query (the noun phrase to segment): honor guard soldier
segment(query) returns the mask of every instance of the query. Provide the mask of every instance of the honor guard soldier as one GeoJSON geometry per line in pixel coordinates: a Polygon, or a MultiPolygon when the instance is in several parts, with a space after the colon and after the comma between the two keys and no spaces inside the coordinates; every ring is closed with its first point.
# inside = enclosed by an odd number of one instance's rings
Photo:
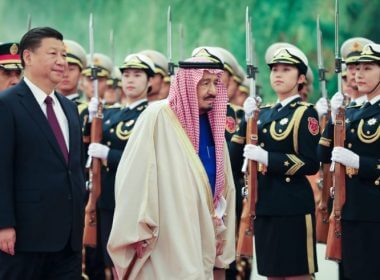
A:
{"type": "Polygon", "coordinates": [[[64,78],[57,86],[57,90],[61,93],[67,98],[74,102],[79,106],[82,102],[80,100],[80,95],[78,92],[78,88],[82,75],[81,73],[86,65],[87,61],[86,57],[86,53],[84,49],[81,45],[74,41],[70,40],[64,40],[64,42],[67,54],[68,69],[65,73],[64,78]]]}
{"type": "Polygon", "coordinates": [[[20,81],[22,69],[21,61],[19,53],[19,44],[11,42],[12,43],[0,43],[0,92],[10,87],[16,85],[20,81]]]}
{"type": "Polygon", "coordinates": [[[347,68],[347,80],[348,86],[352,88],[352,92],[350,96],[351,100],[350,105],[362,105],[366,100],[366,94],[362,93],[358,90],[358,86],[355,79],[356,67],[356,62],[362,50],[365,45],[373,42],[365,38],[360,37],[356,37],[347,40],[342,44],[341,49],[342,60],[346,64],[347,68]]]}
{"type": "MultiPolygon", "coordinates": [[[[308,63],[306,56],[298,48],[288,47],[278,49],[268,64],[271,70],[270,78],[272,87],[278,96],[278,102],[272,106],[265,106],[260,109],[258,124],[258,145],[246,145],[244,149],[244,155],[247,159],[257,161],[258,165],[258,195],[256,208],[255,231],[255,243],[258,271],[260,275],[285,279],[297,276],[297,279],[310,279],[311,275],[317,271],[315,229],[315,210],[313,192],[306,176],[315,174],[319,168],[316,151],[319,135],[318,115],[312,104],[302,102],[299,91],[305,81],[308,63]]],[[[255,100],[251,98],[245,104],[246,113],[250,115],[257,107],[255,100]]],[[[236,143],[242,145],[245,141],[244,137],[245,133],[245,128],[244,133],[233,138],[231,145],[236,143]]]]}
{"type": "MultiPolygon", "coordinates": [[[[94,53],[93,60],[93,64],[96,69],[96,75],[98,83],[98,95],[101,102],[104,102],[104,95],[107,88],[107,81],[111,76],[112,71],[113,67],[111,59],[107,56],[103,54],[99,53],[94,53]]],[[[91,79],[91,66],[90,57],[91,56],[87,55],[87,67],[82,71],[83,77],[83,90],[87,100],[91,99],[93,95],[93,83],[91,79]]],[[[89,143],[90,131],[90,122],[91,122],[89,114],[88,104],[84,103],[79,106],[80,117],[83,123],[82,129],[85,143],[89,143]]]]}
{"type": "Polygon", "coordinates": [[[153,50],[144,50],[140,52],[140,53],[150,58],[154,63],[155,70],[155,74],[152,80],[151,88],[148,94],[148,101],[150,102],[159,100],[166,99],[169,91],[167,89],[167,92],[163,91],[161,93],[161,88],[165,86],[165,79],[169,78],[170,83],[170,78],[168,72],[168,59],[161,53],[157,51],[153,50]]]}
{"type": "MultiPolygon", "coordinates": [[[[342,70],[342,77],[343,93],[350,98],[350,102],[347,104],[343,104],[349,109],[357,105],[359,106],[363,104],[366,100],[366,94],[359,91],[355,78],[356,68],[356,62],[362,50],[364,45],[368,44],[373,42],[365,38],[360,37],[357,37],[346,40],[341,46],[342,64],[342,69],[345,69],[344,73],[342,70]]],[[[321,97],[316,104],[316,108],[320,117],[326,114],[328,110],[328,102],[325,98],[321,97]]],[[[337,98],[338,98],[337,102],[339,103],[341,98],[343,98],[342,94],[338,91],[332,98],[331,102],[337,98]]]]}
{"type": "MultiPolygon", "coordinates": [[[[326,163],[333,161],[344,165],[346,170],[345,182],[346,198],[342,213],[342,260],[344,276],[350,279],[379,279],[380,269],[376,261],[379,257],[380,247],[379,237],[380,233],[380,213],[379,209],[380,201],[380,128],[379,124],[380,120],[380,45],[372,43],[363,47],[362,51],[355,60],[356,65],[355,74],[355,82],[360,92],[366,94],[367,100],[363,105],[346,108],[345,139],[345,147],[333,147],[334,139],[333,122],[329,122],[329,127],[324,132],[319,144],[318,153],[320,160],[326,163]]],[[[334,120],[338,108],[342,106],[343,98],[339,100],[334,96],[331,102],[331,116],[334,120]]]]}
{"type": "MultiPolygon", "coordinates": [[[[155,69],[153,63],[147,56],[140,54],[131,54],[126,57],[123,64],[120,68],[122,75],[122,84],[123,90],[126,95],[127,105],[122,107],[118,106],[114,106],[108,107],[103,110],[102,143],[90,143],[88,151],[88,156],[102,159],[103,165],[101,171],[101,193],[97,203],[99,224],[100,247],[101,247],[106,268],[113,268],[113,264],[107,252],[106,248],[112,224],[115,205],[115,194],[114,190],[116,170],[124,150],[138,118],[148,105],[147,95],[155,69]]],[[[89,105],[89,109],[90,115],[95,115],[98,107],[97,99],[92,99],[89,105]]]]}

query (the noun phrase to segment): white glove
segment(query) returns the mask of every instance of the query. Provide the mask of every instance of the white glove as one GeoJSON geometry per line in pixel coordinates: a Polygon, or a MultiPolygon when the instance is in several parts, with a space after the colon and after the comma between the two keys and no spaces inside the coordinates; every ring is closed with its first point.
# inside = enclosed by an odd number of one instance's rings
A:
{"type": "Polygon", "coordinates": [[[105,160],[107,160],[108,155],[110,148],[107,146],[102,144],[96,143],[91,143],[89,146],[88,151],[88,155],[95,158],[99,158],[105,160]]]}
{"type": "Polygon", "coordinates": [[[89,117],[89,123],[91,123],[93,118],[95,117],[98,110],[98,108],[99,102],[97,98],[93,97],[92,97],[88,105],[89,117]]]}
{"type": "Polygon", "coordinates": [[[245,101],[243,105],[243,108],[245,112],[245,120],[247,121],[249,117],[251,117],[253,113],[257,108],[257,103],[261,103],[261,98],[259,97],[256,98],[248,97],[245,101]]]}
{"type": "Polygon", "coordinates": [[[244,152],[243,156],[248,159],[251,160],[253,160],[261,163],[267,166],[268,164],[268,152],[263,149],[259,146],[254,145],[250,144],[246,144],[244,148],[244,152]]]}
{"type": "Polygon", "coordinates": [[[322,97],[317,101],[316,105],[315,103],[315,108],[318,114],[319,119],[321,119],[321,117],[327,113],[328,109],[328,102],[326,98],[322,97]]]}
{"type": "Polygon", "coordinates": [[[335,122],[335,118],[339,108],[342,106],[344,98],[343,94],[339,92],[338,92],[336,93],[335,93],[330,102],[331,110],[331,119],[333,123],[335,122]]]}
{"type": "Polygon", "coordinates": [[[351,167],[357,169],[359,169],[359,155],[358,155],[350,150],[342,147],[335,147],[332,151],[332,155],[331,160],[342,164],[346,166],[347,167],[351,167]]]}

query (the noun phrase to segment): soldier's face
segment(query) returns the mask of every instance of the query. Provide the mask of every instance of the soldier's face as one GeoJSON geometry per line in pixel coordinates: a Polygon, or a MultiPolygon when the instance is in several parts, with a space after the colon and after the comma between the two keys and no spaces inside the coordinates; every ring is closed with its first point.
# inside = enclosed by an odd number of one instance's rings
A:
{"type": "Polygon", "coordinates": [[[170,82],[163,82],[163,83],[160,90],[159,97],[158,99],[160,100],[165,99],[167,98],[169,93],[170,87],[170,82]]]}
{"type": "Polygon", "coordinates": [[[286,64],[275,64],[271,70],[270,79],[272,87],[279,97],[285,95],[290,95],[298,93],[298,85],[305,81],[305,75],[299,75],[298,69],[295,66],[286,64]]]}
{"type": "Polygon", "coordinates": [[[355,79],[356,71],[356,65],[354,64],[348,64],[347,67],[347,80],[348,86],[353,88],[354,90],[358,90],[358,88],[357,83],[355,79]]]}
{"type": "Polygon", "coordinates": [[[371,97],[375,95],[380,94],[380,88],[379,84],[380,80],[380,67],[378,64],[372,63],[359,63],[356,67],[356,79],[359,91],[367,94],[371,94],[371,97]]]}
{"type": "Polygon", "coordinates": [[[35,82],[41,87],[50,88],[55,88],[58,83],[62,81],[65,71],[68,66],[66,58],[66,51],[64,45],[62,41],[54,38],[46,38],[42,39],[39,47],[33,50],[24,50],[23,56],[25,63],[25,74],[35,82]]]}
{"type": "Polygon", "coordinates": [[[63,80],[58,84],[57,89],[59,92],[65,95],[70,95],[68,94],[76,93],[80,78],[81,78],[81,70],[79,66],[75,64],[69,64],[67,70],[64,75],[63,80]]]}
{"type": "Polygon", "coordinates": [[[231,100],[235,95],[238,89],[239,85],[234,79],[232,76],[231,77],[228,84],[227,90],[228,100],[231,100]]]}
{"type": "Polygon", "coordinates": [[[231,74],[226,70],[224,70],[222,75],[221,77],[221,81],[222,83],[226,88],[227,89],[229,82],[230,78],[232,78],[231,74]]]}
{"type": "Polygon", "coordinates": [[[115,102],[119,102],[119,100],[121,93],[121,89],[119,88],[115,88],[112,86],[107,85],[107,88],[104,95],[104,100],[106,104],[111,105],[117,103],[115,102]]]}
{"type": "Polygon", "coordinates": [[[8,70],[1,68],[0,69],[0,91],[2,91],[12,86],[17,84],[20,80],[21,74],[21,70],[8,70]]]}
{"type": "Polygon", "coordinates": [[[151,90],[148,94],[148,100],[150,101],[157,100],[161,88],[163,84],[163,78],[161,74],[155,74],[153,78],[151,80],[151,90]]]}
{"type": "Polygon", "coordinates": [[[211,73],[207,71],[204,71],[202,79],[198,82],[197,89],[198,104],[199,108],[199,113],[202,114],[212,109],[213,108],[213,104],[216,97],[217,91],[217,86],[219,81],[217,75],[211,73]]]}
{"type": "Polygon", "coordinates": [[[143,70],[137,69],[125,69],[122,74],[122,86],[123,90],[127,97],[130,101],[135,101],[144,98],[146,98],[147,94],[148,87],[150,86],[150,82],[147,75],[143,70]]]}
{"type": "MultiPolygon", "coordinates": [[[[94,96],[94,91],[93,93],[94,88],[93,86],[93,82],[91,79],[91,77],[86,76],[83,80],[83,90],[87,98],[90,99],[94,96]]],[[[98,94],[100,98],[103,98],[107,87],[107,78],[105,77],[98,77],[97,82],[98,80],[98,94]]]]}

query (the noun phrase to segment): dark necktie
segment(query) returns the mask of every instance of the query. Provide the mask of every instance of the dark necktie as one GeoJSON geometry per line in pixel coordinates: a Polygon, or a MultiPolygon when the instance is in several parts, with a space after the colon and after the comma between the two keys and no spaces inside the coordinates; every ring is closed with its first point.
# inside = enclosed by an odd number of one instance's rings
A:
{"type": "Polygon", "coordinates": [[[53,107],[53,99],[49,96],[47,96],[45,100],[46,106],[47,118],[51,128],[52,128],[53,132],[58,143],[62,153],[67,164],[68,160],[68,151],[62,131],[55,113],[53,107]]]}
{"type": "Polygon", "coordinates": [[[356,106],[357,102],[356,104],[356,101],[352,101],[349,103],[349,107],[354,106],[356,106]]]}

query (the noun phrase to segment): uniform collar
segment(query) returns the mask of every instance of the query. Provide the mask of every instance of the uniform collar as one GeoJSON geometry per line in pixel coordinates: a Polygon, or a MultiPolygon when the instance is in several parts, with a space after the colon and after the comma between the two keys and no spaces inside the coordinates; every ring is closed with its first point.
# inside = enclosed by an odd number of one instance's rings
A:
{"type": "Polygon", "coordinates": [[[143,99],[141,99],[136,101],[132,103],[127,106],[128,109],[132,110],[144,102],[147,102],[147,99],[145,98],[143,99]]]}
{"type": "Polygon", "coordinates": [[[365,95],[361,96],[357,98],[352,100],[352,101],[356,102],[357,105],[361,105],[365,103],[367,101],[367,97],[368,96],[365,95]]]}
{"type": "MultiPolygon", "coordinates": [[[[293,95],[285,99],[280,102],[281,103],[282,107],[280,108],[283,108],[294,100],[301,97],[300,96],[299,94],[295,94],[297,95],[293,95]]],[[[278,103],[279,101],[278,99],[276,103],[278,103]]]]}
{"type": "Polygon", "coordinates": [[[368,101],[372,104],[370,105],[372,105],[376,104],[380,99],[380,95],[379,95],[375,97],[368,101]]]}

